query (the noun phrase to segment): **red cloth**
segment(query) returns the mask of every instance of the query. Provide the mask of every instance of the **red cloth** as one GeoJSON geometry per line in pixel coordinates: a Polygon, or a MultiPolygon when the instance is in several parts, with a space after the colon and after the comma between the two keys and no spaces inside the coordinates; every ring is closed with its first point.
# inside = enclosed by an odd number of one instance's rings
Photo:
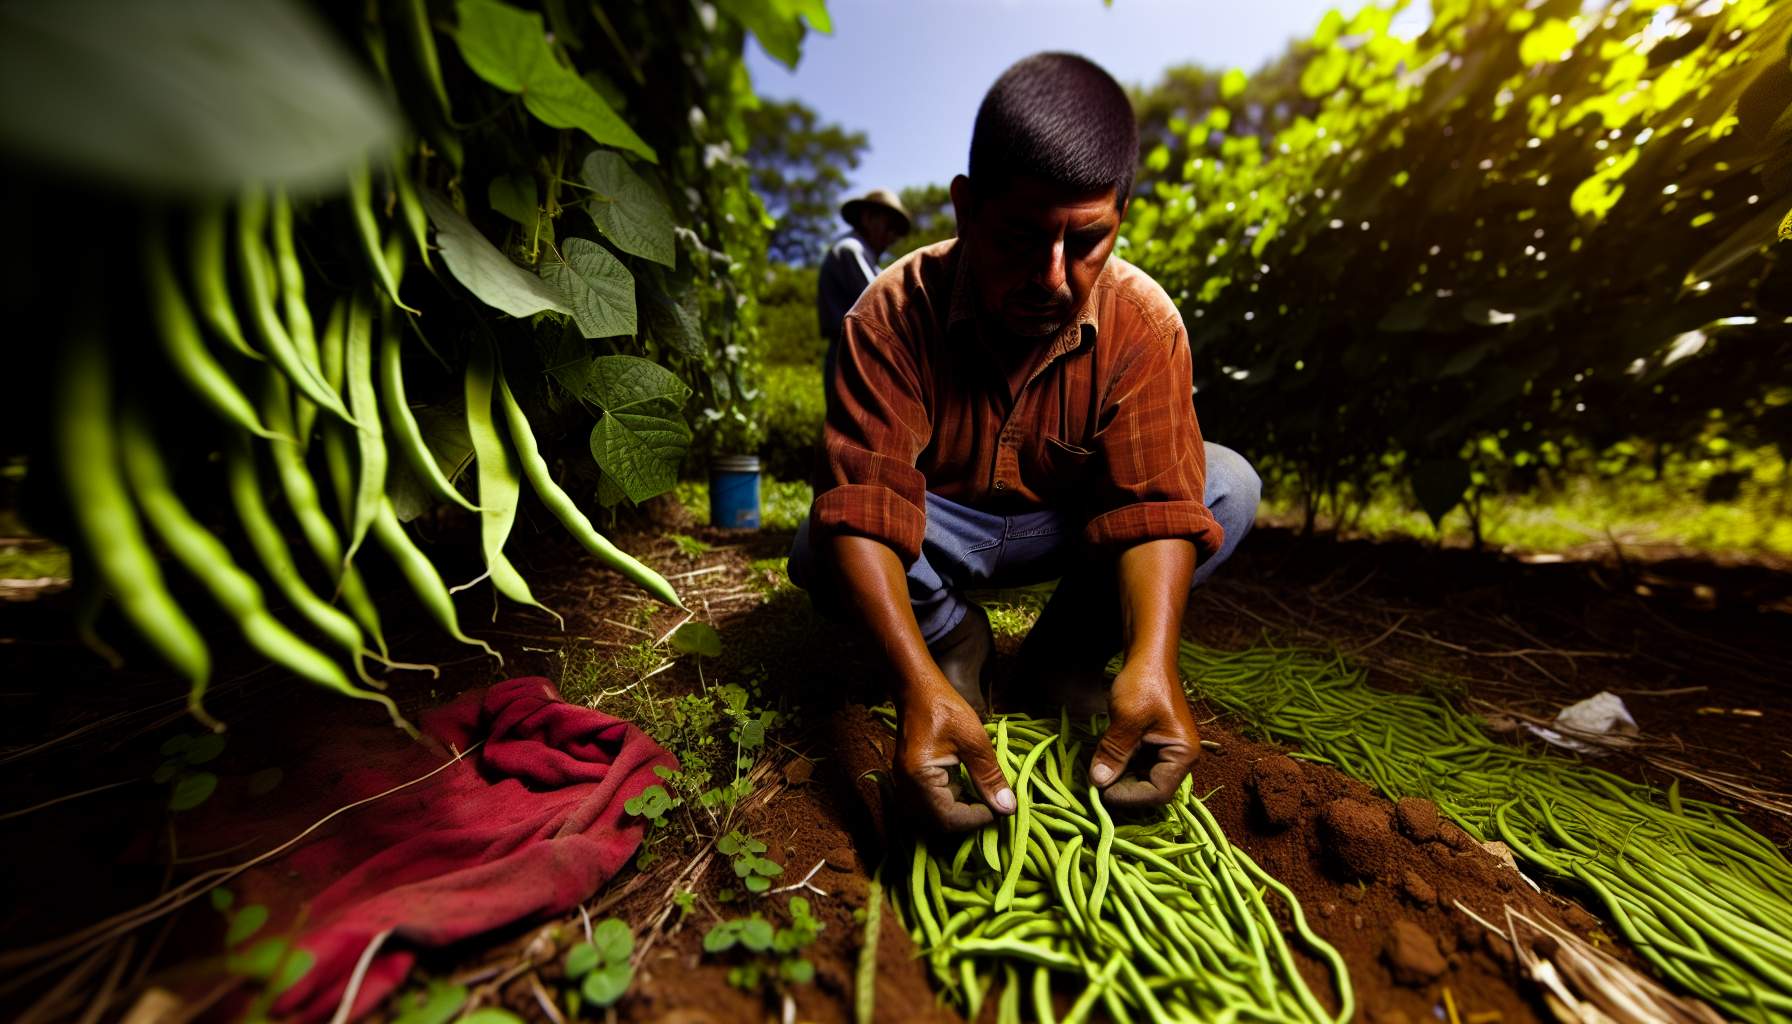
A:
{"type": "MultiPolygon", "coordinates": [[[[419,947],[438,947],[511,924],[565,913],[591,896],[630,859],[642,838],[644,822],[625,816],[624,802],[656,782],[655,766],[677,767],[675,758],[634,725],[601,712],[565,703],[547,679],[527,676],[467,694],[422,718],[423,732],[460,751],[483,739],[481,749],[427,781],[347,814],[335,828],[271,865],[285,886],[299,888],[334,879],[304,910],[299,945],[317,957],[313,968],[275,1004],[276,1014],[306,1020],[326,1019],[335,1011],[358,961],[376,934],[392,929],[364,978],[352,1011],[356,1018],[379,1003],[404,980],[419,947]]],[[[345,804],[422,775],[442,763],[441,754],[413,744],[400,759],[344,773],[330,786],[330,797],[345,804]]],[[[356,751],[344,746],[340,764],[356,764],[356,751]]]]}

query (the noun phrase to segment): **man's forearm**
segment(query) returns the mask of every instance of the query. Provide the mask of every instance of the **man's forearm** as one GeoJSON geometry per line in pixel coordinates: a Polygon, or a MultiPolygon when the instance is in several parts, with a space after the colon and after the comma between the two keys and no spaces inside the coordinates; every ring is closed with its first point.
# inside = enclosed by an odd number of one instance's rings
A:
{"type": "Polygon", "coordinates": [[[906,575],[899,556],[889,546],[869,538],[847,535],[828,538],[823,543],[826,554],[840,574],[841,592],[895,674],[895,698],[899,703],[922,695],[921,691],[935,684],[948,687],[925,643],[909,599],[906,575]]]}
{"type": "Polygon", "coordinates": [[[1184,539],[1162,539],[1138,544],[1124,550],[1118,559],[1118,586],[1121,607],[1123,648],[1127,664],[1153,667],[1175,673],[1182,620],[1196,561],[1195,545],[1184,539]]]}

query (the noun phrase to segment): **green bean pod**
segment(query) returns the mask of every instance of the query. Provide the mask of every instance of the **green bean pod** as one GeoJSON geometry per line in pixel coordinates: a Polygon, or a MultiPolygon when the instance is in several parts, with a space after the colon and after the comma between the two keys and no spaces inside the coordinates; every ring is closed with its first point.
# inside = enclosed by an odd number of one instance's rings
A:
{"type": "Polygon", "coordinates": [[[659,600],[673,607],[683,609],[684,605],[671,585],[658,573],[618,548],[598,532],[572,499],[554,480],[547,464],[541,455],[527,419],[499,368],[496,375],[497,395],[511,439],[525,475],[545,506],[580,543],[604,565],[618,572],[659,600]]]}
{"type": "Polygon", "coordinates": [[[381,242],[373,204],[370,171],[366,164],[360,164],[349,173],[351,211],[356,231],[365,255],[392,302],[402,310],[415,314],[420,311],[404,303],[398,293],[398,280],[387,260],[381,242]]]}
{"type": "Polygon", "coordinates": [[[169,264],[164,226],[159,219],[151,222],[145,230],[143,262],[148,280],[147,289],[157,330],[169,366],[177,372],[204,403],[226,420],[260,437],[272,439],[280,437],[263,425],[253,406],[229,374],[205,345],[190,307],[169,264]]]}
{"type": "Polygon", "coordinates": [[[239,255],[239,276],[248,298],[252,319],[258,329],[270,360],[300,393],[323,409],[351,423],[352,418],[335,393],[328,388],[314,369],[303,360],[276,307],[273,286],[275,274],[262,236],[267,222],[268,204],[266,195],[251,189],[240,202],[237,232],[239,255]]]}
{"type": "MultiPolygon", "coordinates": [[[[357,482],[351,507],[352,513],[347,519],[349,536],[342,558],[345,567],[351,562],[366,536],[385,493],[388,463],[388,455],[381,430],[374,378],[371,312],[366,301],[358,293],[350,302],[345,341],[345,369],[350,411],[358,424],[356,434],[359,457],[357,482]]],[[[383,317],[382,330],[388,334],[397,333],[393,316],[383,317]]]]}
{"type": "MultiPolygon", "coordinates": [[[[310,549],[335,582],[340,596],[354,619],[373,641],[379,659],[386,660],[388,653],[379,616],[357,568],[344,559],[340,539],[321,503],[311,471],[297,444],[275,442],[268,447],[288,506],[297,521],[310,549]]],[[[264,383],[262,409],[264,417],[276,430],[289,426],[290,395],[285,382],[279,375],[267,374],[264,383]]]]}
{"type": "Polygon", "coordinates": [[[140,416],[127,416],[118,438],[128,479],[145,515],[177,561],[200,582],[236,624],[251,647],[272,662],[309,681],[350,697],[375,702],[385,707],[395,724],[416,735],[389,697],[353,686],[336,662],[295,635],[268,612],[260,586],[235,563],[228,548],[193,517],[174,493],[147,422],[140,416]]]}
{"type": "Polygon", "coordinates": [[[226,254],[227,210],[222,203],[208,202],[200,206],[189,226],[188,266],[198,300],[199,312],[205,323],[243,357],[265,362],[265,356],[253,348],[245,338],[230,295],[226,254]]]}
{"type": "MultiPolygon", "coordinates": [[[[314,377],[328,384],[319,362],[318,341],[314,322],[307,304],[305,280],[294,234],[294,210],[284,190],[276,188],[272,195],[271,214],[273,266],[278,283],[283,323],[301,360],[314,377]]],[[[316,405],[301,401],[295,407],[296,435],[302,447],[308,445],[317,409],[316,405]]]]}
{"type": "Polygon", "coordinates": [[[538,603],[527,584],[502,551],[513,525],[521,486],[513,453],[503,440],[493,419],[492,406],[496,368],[489,341],[474,342],[465,373],[465,416],[474,451],[481,509],[481,535],[487,573],[498,592],[514,601],[544,610],[564,625],[561,616],[538,603]]]}
{"type": "Polygon", "coordinates": [[[67,491],[68,507],[96,576],[116,598],[119,608],[141,637],[189,683],[188,707],[194,717],[216,731],[224,727],[202,707],[211,668],[211,656],[199,632],[167,589],[161,570],[148,545],[121,470],[114,426],[112,377],[104,343],[94,324],[81,322],[68,338],[55,383],[55,447],[67,491]]]}

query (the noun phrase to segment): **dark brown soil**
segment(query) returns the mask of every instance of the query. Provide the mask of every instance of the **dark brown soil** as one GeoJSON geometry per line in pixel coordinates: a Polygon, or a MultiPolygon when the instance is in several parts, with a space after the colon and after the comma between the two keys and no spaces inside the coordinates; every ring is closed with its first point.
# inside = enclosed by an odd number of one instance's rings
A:
{"type": "MultiPolygon", "coordinates": [[[[1190,605],[1188,634],[1214,646],[1241,647],[1264,636],[1337,645],[1371,666],[1375,684],[1396,688],[1436,675],[1466,680],[1470,695],[1539,715],[1604,688],[1623,694],[1648,736],[1698,765],[1744,771],[1771,788],[1792,790],[1792,757],[1783,757],[1792,693],[1778,685],[1792,659],[1792,573],[1705,561],[1541,564],[1415,545],[1310,542],[1263,529],[1190,605]]],[[[1514,970],[1505,947],[1457,909],[1457,903],[1496,921],[1504,904],[1551,916],[1584,935],[1601,925],[1559,894],[1541,895],[1420,800],[1391,805],[1363,785],[1207,722],[1202,734],[1221,746],[1203,757],[1196,779],[1229,838],[1297,893],[1311,923],[1348,961],[1365,1021],[1439,1020],[1445,992],[1462,1017],[1498,1012],[1501,1024],[1544,1019],[1544,1009],[1514,970]]],[[[847,1021],[869,872],[881,857],[880,727],[849,706],[878,699],[878,677],[843,629],[824,621],[789,589],[763,594],[749,561],[780,555],[789,538],[686,529],[718,548],[692,560],[651,534],[621,540],[670,572],[698,573],[679,582],[701,615],[721,628],[726,650],[705,679],[758,677],[795,718],[738,826],[766,841],[792,883],[818,864],[808,896],[826,928],[811,951],[817,981],[796,989],[798,1020],[847,1021]]],[[[72,641],[67,593],[0,605],[0,645],[9,685],[0,697],[0,782],[7,810],[151,772],[160,740],[182,728],[179,685],[156,673],[113,673],[72,641]]],[[[10,861],[0,898],[0,947],[15,948],[65,932],[153,896],[167,883],[164,792],[131,784],[0,824],[10,861]]],[[[440,681],[400,680],[394,691],[409,712],[511,674],[557,674],[567,637],[619,647],[642,639],[625,627],[640,599],[565,547],[539,541],[520,559],[540,598],[569,614],[565,635],[544,617],[506,605],[491,628],[487,598],[463,595],[463,623],[505,651],[502,672],[399,612],[387,628],[396,650],[445,665],[440,681]]],[[[777,1018],[777,1002],[727,985],[728,960],[701,953],[702,932],[741,907],[716,902],[733,875],[719,857],[685,880],[694,849],[618,878],[591,904],[594,914],[619,914],[652,940],[618,1015],[628,1021],[753,1022],[777,1018]],[[688,919],[667,908],[677,889],[698,893],[688,919]]],[[[217,768],[230,786],[296,755],[311,734],[370,712],[275,678],[239,653],[224,652],[214,708],[232,723],[231,744],[217,768]]],[[[426,960],[424,975],[469,979],[482,998],[544,1020],[524,973],[495,986],[489,966],[536,963],[535,978],[553,985],[559,946],[580,927],[575,918],[528,928],[426,960]]],[[[956,1020],[940,1008],[909,942],[887,913],[879,936],[878,1020],[956,1020]]],[[[216,947],[215,922],[181,919],[147,977],[168,984],[184,959],[216,947]]],[[[0,1014],[12,1020],[57,974],[0,992],[0,1014]]],[[[684,662],[654,679],[665,696],[699,688],[695,668],[684,662]]],[[[1664,785],[1668,776],[1638,757],[1611,757],[1604,766],[1664,785]]],[[[1792,837],[1783,820],[1744,808],[1751,822],[1781,842],[1792,837]]],[[[180,855],[229,854],[183,832],[180,855]]],[[[678,613],[657,611],[643,625],[656,634],[677,623],[678,613]]],[[[1322,968],[1303,964],[1324,1000],[1333,997],[1322,968]]],[[[128,999],[143,987],[135,964],[120,983],[128,999]]],[[[760,902],[771,917],[785,914],[787,893],[760,902]]],[[[66,1020],[91,982],[62,1003],[66,1020]]],[[[178,866],[174,877],[220,860],[178,866]]]]}

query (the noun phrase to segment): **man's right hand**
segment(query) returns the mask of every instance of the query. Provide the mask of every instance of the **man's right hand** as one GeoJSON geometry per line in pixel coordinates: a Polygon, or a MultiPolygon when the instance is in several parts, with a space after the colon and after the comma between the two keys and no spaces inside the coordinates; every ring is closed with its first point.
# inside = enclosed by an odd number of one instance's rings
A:
{"type": "Polygon", "coordinates": [[[894,767],[897,786],[906,803],[940,829],[953,832],[969,831],[991,823],[997,814],[1007,815],[1016,811],[1016,799],[1002,771],[980,717],[943,677],[908,687],[898,703],[900,708],[894,767]],[[963,764],[982,802],[968,802],[957,770],[963,764]]]}

